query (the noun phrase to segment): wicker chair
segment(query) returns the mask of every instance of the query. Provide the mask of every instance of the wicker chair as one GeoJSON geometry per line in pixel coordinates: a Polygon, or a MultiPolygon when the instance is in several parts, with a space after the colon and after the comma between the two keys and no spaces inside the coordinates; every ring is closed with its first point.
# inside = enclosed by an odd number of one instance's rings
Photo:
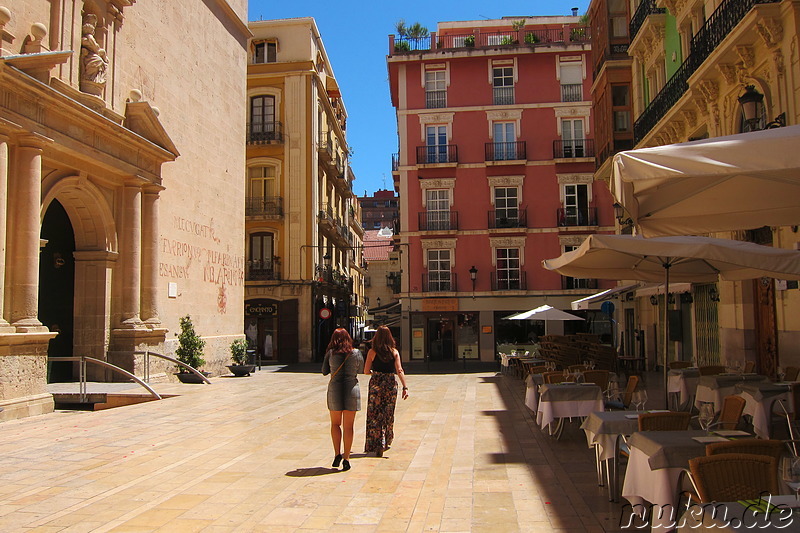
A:
{"type": "Polygon", "coordinates": [[[771,440],[763,439],[749,438],[730,441],[710,443],[706,445],[706,456],[734,453],[742,454],[761,455],[775,458],[777,464],[786,450],[784,442],[780,440],[771,440]]]}
{"type": "Polygon", "coordinates": [[[544,384],[555,384],[565,382],[574,382],[576,378],[575,374],[571,374],[565,378],[563,371],[557,371],[553,372],[547,372],[543,373],[544,384]]]}
{"type": "Polygon", "coordinates": [[[762,493],[779,494],[778,463],[774,457],[759,455],[735,453],[721,454],[694,458],[689,460],[689,466],[692,480],[702,503],[738,501],[759,498],[762,493]]]}
{"type": "Polygon", "coordinates": [[[684,361],[672,361],[668,363],[668,368],[671,370],[688,368],[691,367],[692,362],[684,361]]]}
{"type": "Polygon", "coordinates": [[[699,374],[702,376],[717,375],[726,372],[726,367],[721,365],[710,365],[708,366],[703,366],[699,367],[699,374]]]}
{"type": "Polygon", "coordinates": [[[690,413],[684,412],[658,412],[656,413],[644,413],[640,415],[638,419],[639,427],[639,431],[683,431],[688,429],[691,417],[690,413]]]}
{"type": "Polygon", "coordinates": [[[574,364],[569,366],[568,368],[570,372],[583,372],[589,369],[587,365],[581,364],[574,364]]]}
{"type": "Polygon", "coordinates": [[[736,429],[741,419],[743,411],[745,407],[746,401],[743,397],[736,395],[729,395],[724,398],[719,417],[715,424],[718,429],[732,430],[736,429]]]}
{"type": "Polygon", "coordinates": [[[606,390],[609,380],[609,371],[605,370],[588,370],[583,372],[584,382],[589,383],[593,383],[599,386],[601,390],[606,390]]]}
{"type": "Polygon", "coordinates": [[[639,377],[635,375],[630,375],[628,378],[627,384],[622,395],[621,401],[612,401],[606,402],[606,407],[613,409],[627,409],[631,402],[633,393],[638,386],[639,381],[639,377]]]}
{"type": "Polygon", "coordinates": [[[531,366],[528,371],[529,374],[543,374],[547,371],[547,367],[543,365],[539,365],[541,366],[531,366]]]}
{"type": "Polygon", "coordinates": [[[746,361],[745,364],[744,369],[744,373],[751,373],[755,371],[755,362],[753,361],[746,361]]]}
{"type": "Polygon", "coordinates": [[[786,366],[784,379],[787,381],[797,381],[798,375],[800,372],[800,367],[791,366],[787,367],[786,366]]]}

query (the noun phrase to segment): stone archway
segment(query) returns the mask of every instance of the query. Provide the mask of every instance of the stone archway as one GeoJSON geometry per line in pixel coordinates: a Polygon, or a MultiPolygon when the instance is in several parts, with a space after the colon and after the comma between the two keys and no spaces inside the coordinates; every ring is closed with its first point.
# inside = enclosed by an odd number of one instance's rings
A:
{"type": "Polygon", "coordinates": [[[107,345],[110,336],[111,316],[112,275],[118,252],[118,239],[115,221],[109,205],[109,200],[99,188],[84,178],[77,176],[67,176],[52,182],[46,179],[41,210],[42,220],[53,200],[57,200],[64,208],[73,227],[75,242],[74,306],[73,311],[73,354],[106,359],[107,345]]]}

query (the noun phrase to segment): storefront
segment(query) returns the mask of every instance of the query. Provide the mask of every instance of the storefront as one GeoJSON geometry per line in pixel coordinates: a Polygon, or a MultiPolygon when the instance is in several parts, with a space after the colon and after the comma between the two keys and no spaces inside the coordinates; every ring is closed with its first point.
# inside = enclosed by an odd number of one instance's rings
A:
{"type": "Polygon", "coordinates": [[[249,299],[245,303],[245,333],[250,349],[255,351],[256,358],[260,361],[276,361],[283,364],[289,364],[297,361],[298,334],[297,328],[298,320],[298,300],[249,299]]]}

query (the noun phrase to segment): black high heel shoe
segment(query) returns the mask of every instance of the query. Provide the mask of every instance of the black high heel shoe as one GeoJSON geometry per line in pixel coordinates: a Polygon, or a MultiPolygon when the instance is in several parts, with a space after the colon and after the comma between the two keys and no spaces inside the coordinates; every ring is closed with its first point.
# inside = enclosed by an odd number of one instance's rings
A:
{"type": "Polygon", "coordinates": [[[342,471],[346,471],[350,470],[351,467],[349,461],[346,459],[344,459],[342,465],[342,471]]]}
{"type": "Polygon", "coordinates": [[[334,459],[331,467],[338,468],[342,460],[342,456],[341,454],[337,454],[334,459]]]}

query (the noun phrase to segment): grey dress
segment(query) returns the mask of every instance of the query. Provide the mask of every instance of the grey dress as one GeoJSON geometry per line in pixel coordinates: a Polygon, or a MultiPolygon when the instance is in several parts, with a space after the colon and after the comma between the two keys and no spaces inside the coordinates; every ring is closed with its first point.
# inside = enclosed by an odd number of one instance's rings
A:
{"type": "Polygon", "coordinates": [[[325,353],[322,369],[322,375],[336,373],[329,382],[327,393],[327,406],[330,411],[360,411],[360,391],[357,376],[363,369],[364,362],[361,352],[354,348],[348,358],[346,354],[329,352],[325,353]],[[336,372],[344,360],[344,364],[340,370],[336,372]]]}

